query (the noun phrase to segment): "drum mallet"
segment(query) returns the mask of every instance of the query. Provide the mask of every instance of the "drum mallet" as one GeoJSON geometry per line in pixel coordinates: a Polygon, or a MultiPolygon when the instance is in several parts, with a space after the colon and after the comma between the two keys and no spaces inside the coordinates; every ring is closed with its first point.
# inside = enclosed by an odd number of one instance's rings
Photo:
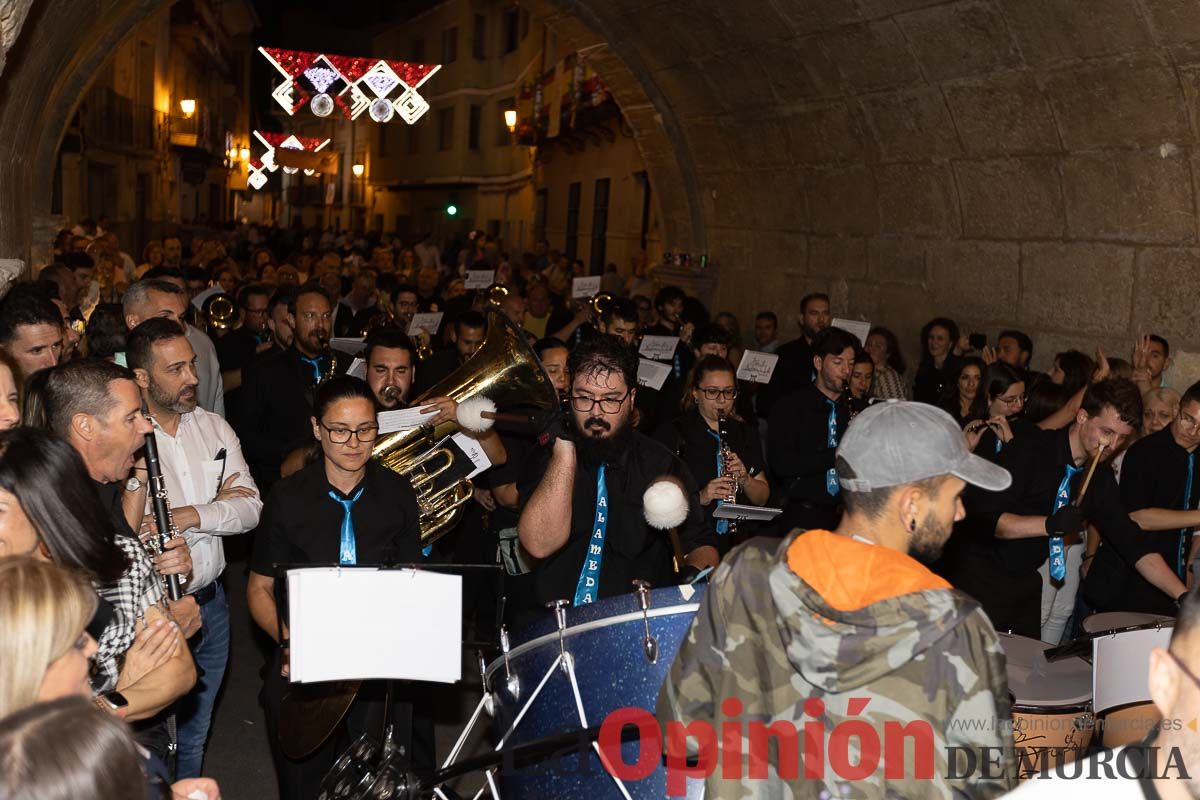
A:
{"type": "Polygon", "coordinates": [[[1092,460],[1083,482],[1074,503],[1077,507],[1081,505],[1089,486],[1097,466],[1102,458],[1104,450],[1109,446],[1109,441],[1101,439],[1098,449],[1092,460]]]}

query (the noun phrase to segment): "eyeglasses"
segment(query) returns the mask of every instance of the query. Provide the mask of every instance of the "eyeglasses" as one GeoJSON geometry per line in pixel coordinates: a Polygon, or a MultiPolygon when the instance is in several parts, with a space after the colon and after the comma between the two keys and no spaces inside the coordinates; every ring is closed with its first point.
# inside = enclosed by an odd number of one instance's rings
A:
{"type": "Polygon", "coordinates": [[[1189,679],[1197,689],[1200,689],[1200,679],[1180,660],[1176,654],[1168,649],[1167,654],[1176,665],[1189,679]]]}
{"type": "Polygon", "coordinates": [[[581,413],[589,413],[598,405],[604,414],[616,414],[630,394],[628,390],[621,398],[608,398],[596,399],[586,396],[572,395],[570,399],[574,410],[581,413]]]}
{"type": "Polygon", "coordinates": [[[997,399],[1011,407],[1024,404],[1026,400],[1026,395],[1025,394],[1009,397],[1002,396],[997,399]]]}
{"type": "Polygon", "coordinates": [[[701,392],[706,399],[713,401],[719,399],[732,400],[736,398],[739,390],[735,387],[722,389],[715,387],[697,387],[697,390],[701,392]]]}
{"type": "Polygon", "coordinates": [[[379,430],[377,425],[367,426],[354,430],[342,428],[331,428],[319,422],[320,427],[326,431],[330,442],[336,444],[345,444],[349,442],[352,435],[361,443],[368,444],[374,442],[378,436],[379,430]]]}

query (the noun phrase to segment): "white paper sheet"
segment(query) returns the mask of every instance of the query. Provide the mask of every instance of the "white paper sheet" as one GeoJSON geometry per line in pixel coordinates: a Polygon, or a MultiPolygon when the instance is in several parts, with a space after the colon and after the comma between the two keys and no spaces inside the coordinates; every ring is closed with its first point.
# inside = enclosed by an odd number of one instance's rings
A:
{"type": "Polygon", "coordinates": [[[494,270],[467,270],[465,277],[464,287],[469,290],[476,289],[485,289],[494,282],[494,270]]]}
{"type": "Polygon", "coordinates": [[[872,327],[870,322],[865,321],[834,318],[832,321],[832,326],[837,327],[853,334],[859,339],[861,345],[865,346],[866,340],[872,327]]]}
{"type": "Polygon", "coordinates": [[[747,350],[743,354],[735,376],[740,380],[745,380],[764,384],[769,383],[778,360],[778,354],[747,350]]]}
{"type": "Polygon", "coordinates": [[[436,408],[427,413],[422,413],[419,407],[380,412],[377,417],[379,426],[379,434],[382,435],[418,427],[430,421],[437,413],[436,408]]]}
{"type": "Polygon", "coordinates": [[[429,312],[414,314],[411,322],[407,331],[409,336],[416,336],[423,328],[432,336],[437,334],[444,316],[444,312],[429,312]]]}
{"type": "Polygon", "coordinates": [[[493,465],[478,441],[459,431],[450,438],[463,450],[474,465],[474,470],[465,478],[469,480],[493,465]]]}
{"type": "Polygon", "coordinates": [[[599,293],[601,288],[602,276],[575,277],[572,282],[572,299],[590,298],[599,293]]]}
{"type": "Polygon", "coordinates": [[[330,340],[330,347],[351,356],[356,356],[361,353],[364,347],[364,339],[357,337],[335,337],[330,340]]]}
{"type": "Polygon", "coordinates": [[[366,363],[364,359],[356,357],[353,361],[345,374],[365,380],[366,378],[366,363]]]}
{"type": "Polygon", "coordinates": [[[649,335],[643,337],[639,350],[639,354],[648,359],[661,361],[672,359],[679,342],[679,337],[671,336],[657,336],[649,335]]]}
{"type": "Polygon", "coordinates": [[[192,300],[192,304],[199,310],[203,310],[204,302],[210,297],[224,292],[224,288],[219,285],[214,285],[198,293],[192,300]]]}
{"type": "Polygon", "coordinates": [[[644,386],[656,390],[660,390],[672,371],[672,366],[643,358],[639,362],[637,377],[638,386],[644,386]]]}
{"type": "Polygon", "coordinates": [[[290,570],[288,576],[291,661],[291,681],[304,683],[335,680],[388,678],[452,683],[461,679],[462,647],[461,608],[461,576],[418,570],[379,570],[360,568],[319,567],[290,570]]]}

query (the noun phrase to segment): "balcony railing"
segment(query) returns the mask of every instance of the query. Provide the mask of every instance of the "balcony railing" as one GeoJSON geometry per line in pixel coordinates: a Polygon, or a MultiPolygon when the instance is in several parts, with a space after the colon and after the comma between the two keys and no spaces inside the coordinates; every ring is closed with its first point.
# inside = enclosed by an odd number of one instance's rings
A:
{"type": "Polygon", "coordinates": [[[89,94],[83,119],[83,128],[87,140],[93,144],[151,152],[159,148],[161,135],[166,123],[166,115],[150,106],[134,103],[132,99],[119,94],[108,87],[100,87],[89,94]]]}

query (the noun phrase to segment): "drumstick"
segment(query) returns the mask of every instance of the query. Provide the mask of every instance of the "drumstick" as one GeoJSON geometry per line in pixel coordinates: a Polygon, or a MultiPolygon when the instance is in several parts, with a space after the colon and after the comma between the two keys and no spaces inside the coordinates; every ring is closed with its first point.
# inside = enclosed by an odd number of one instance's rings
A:
{"type": "Polygon", "coordinates": [[[1109,443],[1107,440],[1101,440],[1097,452],[1093,458],[1076,499],[1074,505],[1081,506],[1084,497],[1092,479],[1093,475],[1105,449],[1109,443]]]}

